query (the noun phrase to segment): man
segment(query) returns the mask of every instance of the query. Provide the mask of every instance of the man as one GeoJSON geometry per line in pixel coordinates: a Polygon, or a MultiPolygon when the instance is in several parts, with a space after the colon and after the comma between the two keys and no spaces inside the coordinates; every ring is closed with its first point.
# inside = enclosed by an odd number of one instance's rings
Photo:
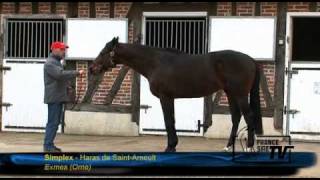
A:
{"type": "Polygon", "coordinates": [[[44,99],[44,103],[48,104],[48,120],[45,131],[44,146],[44,152],[61,152],[61,150],[54,145],[54,141],[58,127],[61,121],[61,117],[62,113],[63,103],[68,102],[69,98],[67,94],[67,87],[68,81],[77,76],[84,74],[84,70],[76,71],[68,71],[64,70],[62,65],[60,61],[65,57],[65,50],[69,47],[62,42],[53,42],[51,46],[51,53],[44,65],[44,80],[45,88],[44,99]]]}

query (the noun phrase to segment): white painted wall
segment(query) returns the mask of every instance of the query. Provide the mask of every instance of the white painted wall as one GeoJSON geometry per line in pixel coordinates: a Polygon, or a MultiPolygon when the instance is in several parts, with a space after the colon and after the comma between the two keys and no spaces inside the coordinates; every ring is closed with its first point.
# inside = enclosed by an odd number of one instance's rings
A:
{"type": "Polygon", "coordinates": [[[139,136],[138,129],[138,125],[134,122],[131,121],[131,114],[107,113],[101,112],[97,112],[71,111],[67,110],[65,113],[65,128],[64,130],[65,134],[91,135],[99,135],[122,136],[139,136]]]}
{"type": "Polygon", "coordinates": [[[209,44],[209,52],[223,50],[235,50],[247,54],[255,59],[274,60],[275,54],[275,37],[276,19],[273,17],[259,17],[261,18],[253,17],[210,17],[209,44]]]}
{"type": "Polygon", "coordinates": [[[128,24],[127,19],[111,18],[97,18],[93,19],[87,18],[70,18],[66,20],[67,36],[66,42],[69,47],[66,52],[66,59],[92,59],[96,58],[105,45],[113,38],[119,36],[119,41],[124,43],[128,42],[128,24]]]}

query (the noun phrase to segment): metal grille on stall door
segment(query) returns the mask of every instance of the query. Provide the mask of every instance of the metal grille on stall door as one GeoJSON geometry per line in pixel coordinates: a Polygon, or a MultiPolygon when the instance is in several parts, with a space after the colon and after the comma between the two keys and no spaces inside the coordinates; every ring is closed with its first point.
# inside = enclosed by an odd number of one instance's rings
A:
{"type": "Polygon", "coordinates": [[[6,46],[5,50],[6,58],[19,59],[40,59],[47,58],[50,52],[50,46],[52,42],[57,41],[63,41],[63,20],[61,19],[8,19],[6,25],[6,46]]]}
{"type": "Polygon", "coordinates": [[[207,24],[206,18],[150,18],[146,18],[146,39],[145,44],[149,46],[163,48],[174,48],[189,54],[203,54],[207,52],[207,45],[206,41],[207,37],[207,32],[206,28],[207,24]]]}

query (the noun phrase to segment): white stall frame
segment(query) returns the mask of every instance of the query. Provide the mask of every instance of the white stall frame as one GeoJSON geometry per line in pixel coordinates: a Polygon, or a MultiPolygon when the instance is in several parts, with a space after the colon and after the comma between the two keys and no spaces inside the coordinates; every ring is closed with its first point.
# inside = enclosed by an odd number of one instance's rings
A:
{"type": "MultiPolygon", "coordinates": [[[[3,53],[3,66],[13,67],[11,70],[2,72],[3,76],[2,88],[3,90],[2,103],[13,103],[11,107],[2,107],[1,130],[5,131],[20,132],[36,132],[41,133],[45,131],[47,116],[47,106],[43,102],[44,86],[33,89],[30,87],[39,85],[43,79],[43,71],[41,67],[47,59],[40,58],[7,58],[3,53]],[[16,89],[15,85],[20,79],[20,83],[25,83],[25,88],[16,89]],[[25,96],[18,100],[11,97],[16,95],[15,94],[25,96]],[[28,109],[18,109],[23,106],[31,108],[28,109]],[[16,67],[21,68],[16,72],[16,67]],[[18,72],[22,75],[17,76],[17,72],[18,72]],[[16,103],[19,103],[17,110],[16,103]],[[35,95],[35,97],[29,95],[31,94],[35,95]],[[17,112],[22,114],[14,114],[17,112]]],[[[15,19],[19,18],[27,20],[30,19],[57,19],[66,20],[66,15],[43,15],[45,14],[29,15],[3,14],[1,16],[1,22],[0,31],[3,35],[3,52],[5,52],[7,47],[5,31],[7,27],[6,26],[7,19],[11,18],[15,19]]],[[[56,132],[60,133],[64,130],[61,124],[56,132]]]]}
{"type": "MultiPolygon", "coordinates": [[[[249,23],[244,21],[247,20],[253,20],[256,22],[261,23],[266,20],[273,20],[272,27],[267,27],[269,31],[270,31],[274,34],[268,35],[266,39],[272,38],[272,47],[268,47],[272,49],[272,54],[267,56],[271,56],[269,57],[257,57],[250,55],[252,54],[248,54],[257,60],[268,61],[273,61],[275,58],[276,35],[276,28],[277,18],[273,16],[262,16],[258,17],[246,16],[210,16],[209,19],[209,33],[208,50],[209,52],[221,50],[224,48],[214,48],[214,47],[213,43],[217,44],[225,42],[229,38],[231,37],[231,33],[235,33],[238,29],[243,27],[235,27],[229,30],[233,31],[228,33],[226,33],[224,37],[227,39],[222,41],[216,42],[214,42],[212,35],[216,33],[214,28],[213,21],[218,20],[224,20],[229,23],[230,23],[231,20],[236,20],[236,23],[240,23],[244,25],[243,29],[244,28],[248,28],[241,31],[242,32],[248,32],[247,34],[243,34],[240,36],[242,36],[239,43],[246,43],[245,39],[251,39],[247,36],[251,36],[252,34],[257,32],[257,28],[248,27],[244,27],[248,25],[248,24],[249,23]]],[[[255,42],[256,45],[251,45],[248,47],[256,49],[258,48],[255,46],[261,42],[255,42]]],[[[227,48],[229,49],[239,51],[239,47],[230,47],[232,48],[227,48]]],[[[254,39],[260,41],[262,40],[260,39],[254,39]]],[[[250,23],[255,23],[253,22],[248,22],[250,23]]],[[[221,22],[219,23],[223,25],[221,22]]],[[[248,52],[244,52],[242,53],[246,53],[248,52]]],[[[231,41],[233,40],[228,40],[231,41]]]]}
{"type": "MultiPolygon", "coordinates": [[[[191,98],[175,99],[175,111],[176,123],[177,135],[182,136],[203,136],[204,133],[203,128],[201,125],[204,121],[203,116],[204,118],[204,98],[191,98]],[[190,117],[191,116],[195,116],[200,118],[192,123],[188,123],[184,124],[181,122],[182,118],[190,117]],[[197,107],[197,109],[193,109],[195,113],[191,113],[187,111],[183,115],[183,108],[190,109],[193,104],[201,104],[201,107],[197,107]],[[188,117],[188,112],[190,116],[188,117]]],[[[166,135],[166,131],[164,131],[164,123],[161,106],[160,104],[160,100],[153,96],[147,86],[148,83],[144,77],[141,77],[141,84],[140,88],[145,88],[145,90],[148,91],[143,98],[140,93],[140,98],[143,99],[149,98],[148,101],[154,101],[153,108],[157,108],[156,110],[159,115],[158,120],[161,121],[151,125],[152,127],[145,127],[141,125],[143,122],[144,114],[143,114],[145,110],[141,109],[140,112],[140,123],[139,130],[140,134],[147,134],[166,135]],[[145,86],[147,87],[141,87],[145,86]]],[[[207,12],[201,11],[195,12],[143,12],[142,21],[142,44],[145,45],[146,35],[145,26],[147,17],[207,17],[207,12]]],[[[140,105],[144,105],[143,102],[140,102],[140,105]]],[[[149,124],[145,126],[150,126],[149,124]]]]}
{"type": "MultiPolygon", "coordinates": [[[[44,120],[47,119],[47,107],[43,104],[44,109],[39,110],[42,111],[35,114],[33,111],[31,112],[37,120],[34,123],[30,122],[21,124],[8,124],[4,118],[8,118],[5,107],[2,107],[2,130],[8,131],[25,132],[44,132],[45,124],[44,120]],[[14,128],[6,128],[6,126],[14,126],[14,128]]],[[[120,42],[128,42],[128,20],[125,18],[97,18],[93,19],[89,18],[68,18],[64,15],[46,15],[40,14],[42,15],[27,15],[29,16],[21,15],[1,15],[1,33],[3,33],[5,28],[4,22],[6,22],[5,18],[14,18],[33,19],[37,18],[44,19],[49,19],[56,18],[63,19],[67,24],[68,20],[89,20],[93,22],[96,21],[120,21],[125,23],[124,28],[124,36],[118,38],[120,42]]],[[[40,97],[43,92],[44,87],[35,89],[38,91],[31,91],[34,92],[39,92],[36,101],[42,103],[43,103],[43,98],[40,97]]],[[[27,59],[32,63],[36,63],[35,66],[40,66],[39,64],[43,65],[43,63],[47,60],[42,58],[43,59],[27,59]]],[[[10,59],[3,57],[3,64],[5,65],[7,61],[22,62],[26,60],[20,58],[10,59]]],[[[96,57],[92,56],[93,57],[72,57],[68,59],[72,60],[92,60],[96,57]]],[[[68,33],[70,31],[66,25],[64,28],[66,33],[62,36],[65,43],[68,39],[68,33]]],[[[8,83],[12,84],[17,82],[13,82],[11,78],[10,80],[2,83],[7,87],[8,83]]],[[[7,95],[3,98],[3,102],[8,101],[9,104],[11,101],[6,99],[7,95]]],[[[43,75],[39,69],[38,75],[41,79],[43,75]]],[[[59,126],[58,132],[62,131],[63,127],[59,126]]],[[[111,41],[111,36],[118,34],[108,34],[111,41]]],[[[69,43],[70,48],[74,48],[73,47],[71,42],[71,47],[69,43]]],[[[3,73],[12,73],[3,71],[3,73]]],[[[105,41],[103,45],[104,46],[107,41],[105,41]]],[[[5,94],[8,93],[7,89],[5,94]]],[[[80,41],[83,38],[79,38],[80,41]]],[[[6,80],[5,76],[3,80],[6,80]]],[[[8,107],[9,109],[14,107],[8,107]]],[[[68,58],[66,55],[66,60],[68,58]]],[[[27,65],[32,65],[31,63],[27,65]]],[[[35,76],[31,78],[36,78],[35,76]]]]}
{"type": "MultiPolygon", "coordinates": [[[[285,56],[284,87],[284,106],[288,110],[290,110],[290,85],[291,85],[289,77],[287,73],[286,72],[290,71],[294,68],[320,68],[320,63],[318,62],[304,62],[298,61],[292,62],[292,41],[293,37],[292,36],[293,26],[292,24],[293,18],[298,17],[319,17],[320,19],[320,12],[289,12],[287,13],[286,22],[286,49],[285,56]]],[[[289,126],[290,126],[290,114],[284,112],[283,115],[283,134],[292,136],[289,126]]],[[[320,136],[317,137],[315,136],[305,134],[301,134],[299,135],[293,135],[293,139],[306,140],[315,140],[319,141],[320,140],[320,136]]]]}
{"type": "MultiPolygon", "coordinates": [[[[126,43],[128,42],[128,19],[126,18],[70,18],[66,18],[66,42],[69,47],[66,53],[66,60],[92,60],[96,58],[104,46],[108,42],[114,37],[119,36],[119,42],[126,43]],[[86,37],[83,33],[89,30],[95,30],[95,31],[99,30],[99,34],[97,31],[94,35],[94,39],[90,40],[90,38],[86,37]],[[98,25],[102,23],[106,23],[102,29],[93,28],[96,26],[86,26],[84,21],[87,21],[87,23],[99,23],[98,25]],[[121,31],[121,36],[118,35],[119,31],[117,30],[120,28],[113,28],[109,26],[114,22],[119,22],[121,27],[122,33],[121,31]],[[84,27],[81,29],[69,29],[71,26],[70,22],[80,22],[84,24],[76,24],[78,26],[84,27]],[[78,35],[79,42],[73,43],[69,43],[70,39],[76,40],[78,35]],[[99,40],[100,43],[98,45],[92,46],[91,42],[95,42],[95,40],[99,40]],[[81,52],[77,52],[78,50],[74,50],[76,46],[77,49],[81,48],[81,52]],[[75,56],[74,54],[75,52],[82,56],[75,56]],[[86,52],[86,48],[88,48],[88,52],[86,52]],[[91,29],[85,29],[89,27],[91,29]]],[[[72,28],[75,25],[75,24],[72,24],[72,28]]]]}

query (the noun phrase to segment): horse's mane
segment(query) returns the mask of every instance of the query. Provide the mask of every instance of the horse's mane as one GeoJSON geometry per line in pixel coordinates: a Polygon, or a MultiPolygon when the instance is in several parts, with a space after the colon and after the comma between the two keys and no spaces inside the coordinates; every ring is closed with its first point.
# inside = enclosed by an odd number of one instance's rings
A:
{"type": "Polygon", "coordinates": [[[153,47],[156,49],[160,51],[162,51],[178,54],[184,54],[184,52],[177,49],[171,48],[159,48],[153,47]]]}
{"type": "MultiPolygon", "coordinates": [[[[163,51],[176,54],[184,54],[186,53],[177,49],[171,48],[162,48],[149,46],[145,45],[137,44],[130,44],[131,45],[135,45],[139,46],[143,48],[147,48],[147,49],[149,48],[160,51],[163,51]]],[[[128,44],[129,46],[129,43],[127,43],[128,44]]]]}
{"type": "Polygon", "coordinates": [[[177,49],[171,48],[164,48],[162,49],[173,53],[181,54],[179,53],[184,53],[184,52],[177,49]]]}

